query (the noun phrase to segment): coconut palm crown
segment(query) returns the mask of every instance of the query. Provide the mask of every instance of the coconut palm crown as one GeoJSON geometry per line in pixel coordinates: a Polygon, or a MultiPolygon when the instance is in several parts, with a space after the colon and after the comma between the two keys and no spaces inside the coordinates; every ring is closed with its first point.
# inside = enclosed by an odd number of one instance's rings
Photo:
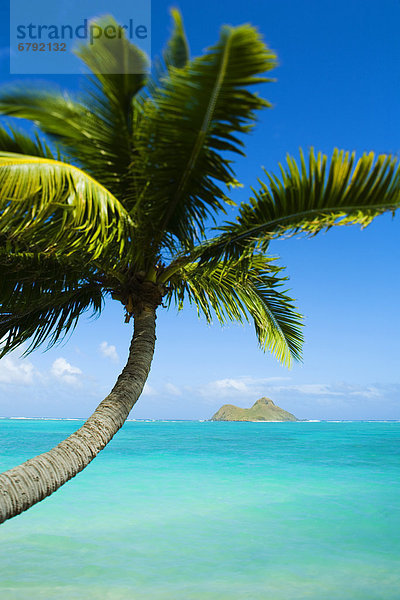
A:
{"type": "Polygon", "coordinates": [[[31,137],[10,127],[0,129],[0,321],[1,357],[25,343],[28,353],[42,344],[53,345],[74,328],[81,314],[89,310],[99,314],[107,296],[122,304],[121,316],[135,325],[128,361],[111,393],[78,431],[48,452],[0,475],[0,522],[16,515],[50,494],[85,467],[122,426],[142,390],[150,369],[155,343],[156,309],[189,302],[209,321],[253,321],[260,346],[287,364],[301,357],[302,321],[286,289],[281,267],[267,253],[271,239],[296,234],[313,235],[334,225],[368,225],[377,215],[398,209],[400,201],[400,171],[395,157],[367,154],[356,160],[355,155],[336,150],[330,158],[312,150],[278,167],[278,174],[265,173],[252,190],[252,197],[238,208],[236,221],[221,223],[221,215],[232,202],[228,191],[237,184],[231,156],[244,154],[243,136],[253,128],[257,112],[271,105],[252,90],[252,86],[272,81],[265,75],[276,66],[276,57],[252,26],[223,27],[218,42],[199,57],[191,59],[180,13],[172,11],[174,27],[155,77],[146,76],[146,57],[126,39],[98,38],[92,45],[82,45],[76,52],[90,70],[85,91],[76,97],[56,91],[7,89],[0,94],[0,113],[33,121],[44,135],[31,137]]]}

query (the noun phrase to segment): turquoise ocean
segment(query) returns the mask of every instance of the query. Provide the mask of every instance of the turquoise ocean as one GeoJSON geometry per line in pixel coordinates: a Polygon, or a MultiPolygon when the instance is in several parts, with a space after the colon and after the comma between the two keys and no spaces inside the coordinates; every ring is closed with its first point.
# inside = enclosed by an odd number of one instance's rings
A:
{"type": "MultiPolygon", "coordinates": [[[[287,423],[157,422],[128,422],[109,445],[86,470],[42,503],[0,526],[0,599],[5,600],[84,600],[400,600],[400,422],[309,422],[287,423]]],[[[80,426],[79,421],[0,419],[0,465],[1,471],[51,447],[80,426]]]]}

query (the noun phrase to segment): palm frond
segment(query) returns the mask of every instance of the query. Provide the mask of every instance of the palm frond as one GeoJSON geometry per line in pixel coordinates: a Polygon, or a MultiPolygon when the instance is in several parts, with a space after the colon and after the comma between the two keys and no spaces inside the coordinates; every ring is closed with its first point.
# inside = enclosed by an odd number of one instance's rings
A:
{"type": "MultiPolygon", "coordinates": [[[[34,121],[42,130],[62,146],[65,153],[77,164],[83,168],[123,201],[125,192],[130,186],[129,166],[132,160],[132,130],[135,119],[135,111],[140,109],[140,103],[135,103],[134,98],[145,84],[146,78],[145,74],[147,60],[143,53],[127,40],[125,34],[121,32],[121,36],[111,40],[104,36],[94,40],[92,44],[81,45],[76,52],[94,74],[89,78],[89,85],[84,93],[75,98],[55,90],[32,89],[27,91],[25,86],[6,87],[0,95],[0,113],[10,116],[24,118],[34,121]]],[[[110,17],[105,17],[93,23],[102,27],[109,25],[117,27],[116,22],[110,17]]]]}
{"type": "Polygon", "coordinates": [[[122,260],[128,258],[126,248],[127,244],[131,239],[133,228],[129,216],[119,202],[110,192],[89,176],[74,166],[38,156],[26,156],[12,153],[0,152],[0,234],[7,243],[19,244],[20,249],[34,248],[38,250],[60,254],[85,256],[89,259],[122,260]]]}
{"type": "Polygon", "coordinates": [[[215,229],[222,232],[218,238],[204,244],[204,249],[201,253],[203,260],[217,260],[224,256],[238,256],[245,248],[258,246],[265,251],[271,239],[301,233],[312,235],[335,226],[359,224],[364,229],[374,218],[386,212],[394,212],[400,205],[400,165],[395,157],[380,154],[376,159],[373,153],[365,154],[356,162],[354,153],[335,150],[328,166],[328,157],[320,153],[316,156],[311,148],[308,160],[308,167],[303,153],[300,154],[300,167],[293,158],[288,157],[286,169],[280,164],[281,177],[266,172],[268,184],[259,181],[261,188],[257,191],[253,189],[254,197],[248,202],[241,205],[239,215],[236,222],[223,225],[215,229]]]}
{"type": "Polygon", "coordinates": [[[171,36],[163,53],[164,60],[168,68],[184,68],[190,57],[188,42],[186,36],[184,29],[182,17],[180,13],[177,9],[172,9],[171,14],[173,21],[173,31],[171,36]]]}
{"type": "Polygon", "coordinates": [[[220,184],[233,185],[237,183],[228,158],[222,156],[225,151],[243,154],[243,143],[238,136],[249,131],[259,109],[269,106],[268,102],[248,90],[250,85],[271,80],[261,75],[275,66],[275,54],[265,46],[256,30],[249,26],[223,28],[219,42],[204,55],[187,62],[184,68],[172,68],[144,104],[141,124],[135,135],[135,143],[138,153],[132,166],[142,191],[132,212],[136,221],[150,227],[150,236],[166,246],[172,235],[182,240],[198,239],[204,231],[204,220],[223,208],[223,203],[228,199],[220,184]]]}
{"type": "Polygon", "coordinates": [[[120,111],[126,119],[132,99],[144,85],[149,67],[148,59],[142,51],[128,40],[123,29],[112,16],[106,15],[91,22],[91,24],[98,27],[104,31],[106,27],[110,27],[119,32],[115,37],[101,36],[88,43],[79,45],[75,52],[84,62],[93,74],[92,79],[95,84],[108,99],[114,108],[120,111]]]}
{"type": "Polygon", "coordinates": [[[81,260],[76,262],[62,257],[56,257],[48,253],[22,252],[0,248],[0,358],[29,340],[30,344],[25,353],[29,353],[45,342],[51,347],[75,328],[78,319],[83,312],[91,310],[93,314],[99,314],[102,307],[104,293],[93,268],[83,264],[81,260]]]}
{"type": "Polygon", "coordinates": [[[31,156],[39,156],[44,158],[53,159],[55,158],[48,145],[35,134],[34,138],[30,137],[23,132],[9,126],[8,130],[0,125],[0,152],[9,152],[31,156]]]}
{"type": "MultiPolygon", "coordinates": [[[[40,128],[45,133],[61,147],[63,152],[78,165],[84,169],[115,194],[120,194],[126,177],[126,171],[131,159],[130,139],[126,135],[125,128],[116,126],[115,118],[97,113],[92,101],[86,97],[78,101],[67,94],[56,91],[37,90],[33,89],[29,90],[18,86],[14,86],[3,91],[0,95],[0,114],[27,119],[35,122],[40,128]]],[[[107,105],[102,112],[106,112],[107,105]]]]}
{"type": "Polygon", "coordinates": [[[275,266],[274,261],[261,255],[244,256],[222,263],[201,265],[197,262],[184,265],[169,279],[169,291],[166,297],[168,304],[175,302],[181,309],[185,299],[196,306],[199,315],[203,314],[209,323],[215,316],[220,323],[253,320],[259,344],[264,350],[268,349],[283,363],[289,365],[293,359],[300,360],[303,338],[301,330],[302,318],[295,308],[290,297],[281,289],[286,279],[280,275],[281,268],[275,266]]]}

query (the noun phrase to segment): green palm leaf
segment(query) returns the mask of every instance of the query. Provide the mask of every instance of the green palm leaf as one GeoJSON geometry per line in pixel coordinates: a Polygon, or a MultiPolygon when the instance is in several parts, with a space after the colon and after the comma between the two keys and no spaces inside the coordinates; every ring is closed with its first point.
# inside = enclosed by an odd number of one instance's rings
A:
{"type": "Polygon", "coordinates": [[[0,252],[0,357],[13,350],[30,339],[31,343],[25,353],[31,352],[46,341],[49,348],[74,329],[80,314],[91,309],[93,314],[100,313],[103,301],[103,291],[94,269],[89,266],[83,267],[81,261],[76,262],[49,254],[11,251],[3,248],[0,252]]]}
{"type": "MultiPolygon", "coordinates": [[[[123,33],[120,38],[109,39],[104,36],[94,40],[93,44],[81,45],[76,52],[94,74],[90,77],[86,92],[75,99],[68,95],[57,91],[28,90],[24,87],[10,87],[5,89],[0,96],[0,112],[6,115],[29,119],[36,122],[43,132],[49,135],[60,144],[67,155],[105,186],[122,201],[130,182],[129,167],[132,160],[132,129],[136,118],[135,111],[140,109],[140,103],[134,103],[134,97],[145,85],[147,64],[144,54],[127,40],[123,33]]],[[[93,23],[104,28],[107,24],[117,27],[117,23],[110,17],[105,17],[93,23]]]]}
{"type": "Polygon", "coordinates": [[[31,156],[39,156],[44,158],[55,159],[48,145],[35,134],[34,140],[23,132],[17,130],[9,126],[8,131],[4,128],[0,126],[0,152],[9,152],[31,156]]]}
{"type": "MultiPolygon", "coordinates": [[[[82,44],[74,51],[84,62],[93,74],[91,79],[109,101],[116,111],[120,112],[125,120],[129,112],[132,99],[144,85],[149,66],[147,56],[127,39],[123,29],[120,29],[117,36],[111,38],[103,35],[89,43],[82,44]]],[[[103,31],[107,27],[112,27],[117,31],[120,26],[112,16],[108,15],[95,20],[91,24],[100,27],[103,31]]]]}
{"type": "Polygon", "coordinates": [[[180,13],[177,9],[171,9],[171,15],[173,19],[173,32],[171,37],[167,44],[163,54],[164,60],[168,68],[174,67],[175,68],[184,68],[188,61],[190,56],[188,43],[184,29],[182,17],[180,13]]]}
{"type": "Polygon", "coordinates": [[[0,97],[0,112],[6,115],[28,119],[35,121],[42,131],[50,136],[70,159],[83,168],[116,195],[120,195],[124,188],[127,168],[131,160],[131,149],[130,138],[127,134],[126,127],[118,123],[118,116],[113,115],[106,102],[101,113],[94,107],[94,100],[86,96],[77,100],[66,94],[62,94],[56,91],[26,90],[15,86],[3,92],[0,97]]]}
{"type": "Polygon", "coordinates": [[[259,344],[264,350],[268,349],[282,362],[289,365],[293,358],[300,361],[303,338],[301,330],[302,318],[296,310],[290,297],[281,288],[286,279],[278,276],[282,269],[274,265],[272,260],[260,255],[253,255],[211,265],[201,265],[197,262],[187,264],[179,269],[169,281],[168,304],[173,300],[182,308],[185,299],[196,306],[199,314],[203,314],[209,323],[214,315],[221,324],[231,321],[248,321],[250,317],[254,323],[259,344]]]}
{"type": "Polygon", "coordinates": [[[42,251],[68,255],[79,254],[92,259],[115,260],[128,259],[125,245],[131,237],[133,230],[130,218],[120,203],[110,192],[89,176],[74,166],[38,156],[26,156],[12,153],[0,152],[0,234],[7,243],[19,244],[20,249],[34,247],[42,251]]]}
{"type": "Polygon", "coordinates": [[[135,146],[138,151],[133,167],[142,192],[138,197],[134,213],[135,221],[146,224],[156,242],[168,245],[172,235],[188,242],[195,239],[204,232],[204,219],[218,210],[223,210],[223,201],[228,200],[220,184],[235,185],[236,181],[230,165],[230,160],[221,154],[225,151],[243,154],[243,142],[236,136],[249,131],[259,109],[269,106],[268,102],[248,90],[250,85],[270,80],[260,75],[275,66],[275,54],[265,46],[256,30],[249,26],[234,28],[224,27],[219,42],[203,56],[187,62],[184,68],[171,69],[149,99],[144,103],[141,124],[135,135],[135,146]]]}
{"type": "Polygon", "coordinates": [[[259,245],[265,251],[269,242],[273,238],[301,233],[313,235],[324,229],[334,226],[358,224],[364,228],[376,217],[386,212],[393,212],[400,206],[400,168],[397,159],[390,156],[380,155],[375,159],[374,153],[364,154],[356,163],[354,155],[335,149],[328,168],[328,157],[319,153],[316,157],[312,149],[309,154],[308,167],[302,151],[299,166],[293,158],[288,157],[286,169],[280,165],[281,177],[267,173],[268,184],[260,182],[261,188],[257,191],[253,190],[254,196],[249,202],[242,204],[236,223],[229,223],[218,228],[222,233],[220,237],[204,245],[204,250],[201,254],[203,259],[215,260],[222,256],[238,256],[246,247],[259,245]]]}

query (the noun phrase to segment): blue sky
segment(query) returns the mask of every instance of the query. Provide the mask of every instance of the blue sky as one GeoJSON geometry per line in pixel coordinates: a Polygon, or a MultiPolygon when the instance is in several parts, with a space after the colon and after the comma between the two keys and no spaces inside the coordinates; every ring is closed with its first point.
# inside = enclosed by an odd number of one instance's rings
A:
{"type": "MultiPolygon", "coordinates": [[[[248,406],[264,394],[302,419],[400,419],[400,378],[398,341],[400,337],[399,218],[382,217],[363,232],[356,228],[340,228],[311,240],[295,239],[274,242],[272,252],[287,269],[288,287],[306,318],[304,362],[288,370],[258,349],[252,326],[233,325],[223,328],[200,321],[190,306],[177,316],[176,311],[159,310],[156,354],[146,389],[130,416],[134,418],[208,419],[224,402],[248,406]]],[[[297,156],[299,146],[307,150],[311,146],[329,154],[337,147],[358,152],[400,153],[400,120],[398,111],[400,92],[398,24],[400,20],[400,1],[386,0],[380,6],[374,1],[349,0],[333,2],[305,1],[201,1],[186,0],[177,4],[182,10],[193,56],[215,41],[221,24],[249,22],[257,26],[280,59],[274,75],[278,80],[259,91],[275,105],[272,110],[264,111],[253,134],[247,138],[247,158],[237,162],[237,175],[245,187],[234,194],[235,201],[245,200],[261,173],[261,165],[273,172],[288,152],[297,156]]],[[[22,360],[16,352],[0,361],[0,416],[87,416],[111,388],[126,359],[132,327],[124,324],[120,304],[110,301],[99,320],[89,321],[84,317],[68,343],[44,353],[39,350],[22,360]]],[[[159,54],[169,32],[168,1],[152,0],[152,56],[159,54]]],[[[6,12],[1,26],[0,71],[3,82],[26,79],[8,74],[8,17],[6,12]]],[[[39,76],[73,90],[78,88],[78,77],[71,76],[39,76]]]]}

